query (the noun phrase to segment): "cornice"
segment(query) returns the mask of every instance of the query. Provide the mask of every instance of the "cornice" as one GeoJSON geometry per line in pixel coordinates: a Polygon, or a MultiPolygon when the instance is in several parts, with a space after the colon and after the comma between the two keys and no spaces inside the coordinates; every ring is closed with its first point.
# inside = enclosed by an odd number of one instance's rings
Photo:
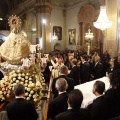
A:
{"type": "Polygon", "coordinates": [[[51,13],[52,8],[51,7],[50,5],[36,5],[35,7],[36,13],[51,13]]]}

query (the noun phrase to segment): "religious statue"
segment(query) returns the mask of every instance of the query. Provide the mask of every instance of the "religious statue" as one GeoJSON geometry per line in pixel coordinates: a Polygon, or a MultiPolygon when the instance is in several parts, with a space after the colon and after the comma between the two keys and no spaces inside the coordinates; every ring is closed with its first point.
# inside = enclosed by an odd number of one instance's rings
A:
{"type": "Polygon", "coordinates": [[[3,59],[9,62],[9,63],[16,64],[20,63],[22,58],[26,58],[28,55],[29,57],[30,51],[29,47],[31,43],[29,41],[24,35],[22,32],[19,32],[20,19],[16,16],[11,16],[13,17],[10,17],[9,21],[10,27],[11,25],[12,30],[8,37],[7,36],[7,40],[2,44],[0,49],[0,53],[3,59]]]}

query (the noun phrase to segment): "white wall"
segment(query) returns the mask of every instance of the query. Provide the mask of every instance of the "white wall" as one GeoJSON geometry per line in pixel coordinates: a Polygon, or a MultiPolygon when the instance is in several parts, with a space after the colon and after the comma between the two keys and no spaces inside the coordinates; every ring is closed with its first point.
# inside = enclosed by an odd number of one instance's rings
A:
{"type": "Polygon", "coordinates": [[[10,33],[10,31],[8,30],[0,30],[0,34],[2,34],[6,36],[7,37],[10,33]]]}
{"type": "Polygon", "coordinates": [[[53,35],[53,26],[58,26],[62,27],[62,40],[53,41],[51,38],[51,44],[52,42],[51,46],[51,50],[54,50],[54,46],[57,42],[58,43],[61,45],[63,51],[63,48],[64,50],[62,43],[63,45],[63,33],[64,35],[63,30],[63,11],[64,10],[60,9],[53,8],[51,14],[51,35],[53,35]]]}
{"type": "Polygon", "coordinates": [[[70,45],[69,42],[69,37],[68,30],[71,29],[76,29],[76,42],[77,44],[79,33],[79,25],[77,19],[77,15],[80,9],[80,7],[75,7],[77,8],[72,8],[68,10],[67,11],[67,23],[66,21],[67,25],[67,30],[66,28],[67,32],[66,30],[67,35],[67,39],[66,43],[67,41],[66,45],[68,46],[65,46],[69,49],[76,50],[76,47],[78,46],[74,45],[70,45]]]}

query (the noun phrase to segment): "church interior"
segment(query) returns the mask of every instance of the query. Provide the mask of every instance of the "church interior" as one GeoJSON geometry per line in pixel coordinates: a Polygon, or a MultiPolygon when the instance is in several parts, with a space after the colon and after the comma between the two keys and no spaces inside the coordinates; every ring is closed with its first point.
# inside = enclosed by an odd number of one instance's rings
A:
{"type": "MultiPolygon", "coordinates": [[[[61,102],[58,103],[58,109],[54,106],[57,102],[53,103],[60,95],[67,91],[68,93],[66,104],[68,103],[68,108],[73,109],[69,104],[70,95],[75,93],[71,93],[72,90],[79,89],[82,93],[84,97],[80,106],[86,110],[92,100],[94,105],[94,101],[95,96],[105,96],[105,100],[108,100],[110,94],[111,96],[109,103],[113,105],[108,112],[111,116],[108,115],[100,117],[92,118],[93,113],[92,109],[89,109],[90,113],[90,119],[88,116],[83,120],[114,120],[112,118],[120,116],[120,104],[116,105],[120,99],[120,55],[120,16],[120,0],[0,0],[0,120],[11,120],[9,114],[5,112],[7,104],[17,97],[13,95],[13,88],[17,84],[22,84],[25,88],[25,99],[29,101],[32,100],[35,104],[39,117],[35,120],[65,120],[64,116],[57,114],[63,112],[66,110],[60,111],[59,107],[61,102]],[[100,92],[94,90],[97,84],[105,84],[105,87],[102,93],[98,94],[100,92]],[[59,87],[55,87],[61,85],[67,84],[65,90],[61,91],[59,87]],[[115,90],[116,94],[114,96],[109,89],[115,90]],[[110,80],[117,79],[117,83],[110,80]],[[72,87],[72,82],[70,83],[71,78],[74,84],[72,87]],[[3,113],[6,117],[1,117],[3,113]],[[114,87],[112,88],[112,83],[114,83],[114,87]],[[97,79],[100,83],[95,82],[97,79]],[[56,92],[57,90],[57,95],[55,98],[56,92]],[[59,80],[63,81],[59,82],[59,80]]],[[[70,120],[78,120],[80,116],[73,118],[74,114],[70,120]]],[[[106,104],[102,102],[103,107],[98,109],[105,109],[106,104]]],[[[103,111],[103,114],[107,113],[103,111]]],[[[70,117],[66,118],[66,120],[70,117]]]]}
{"type": "Polygon", "coordinates": [[[27,37],[29,41],[33,44],[40,43],[43,50],[43,52],[48,53],[49,51],[53,51],[55,49],[62,50],[62,51],[66,49],[67,48],[73,50],[79,50],[83,48],[87,51],[87,46],[85,38],[85,33],[87,33],[90,26],[91,33],[93,33],[94,38],[92,39],[91,44],[91,49],[95,47],[96,47],[102,51],[106,49],[114,57],[117,53],[119,50],[119,17],[119,9],[118,5],[119,0],[114,0],[116,1],[110,0],[57,0],[33,0],[29,1],[25,0],[13,0],[11,1],[7,0],[3,0],[5,1],[1,1],[0,6],[0,18],[4,19],[0,21],[0,33],[5,36],[8,36],[10,29],[9,25],[8,24],[8,19],[10,15],[16,15],[20,17],[22,25],[21,26],[21,30],[27,34],[27,37]],[[100,6],[106,6],[107,15],[110,21],[112,21],[112,26],[104,31],[104,35],[101,30],[96,28],[93,23],[93,22],[97,21],[97,19],[99,15],[100,10],[100,6]],[[74,35],[74,39],[71,43],[70,39],[70,35],[73,31],[74,35]],[[45,19],[45,23],[43,22],[45,19]]]}

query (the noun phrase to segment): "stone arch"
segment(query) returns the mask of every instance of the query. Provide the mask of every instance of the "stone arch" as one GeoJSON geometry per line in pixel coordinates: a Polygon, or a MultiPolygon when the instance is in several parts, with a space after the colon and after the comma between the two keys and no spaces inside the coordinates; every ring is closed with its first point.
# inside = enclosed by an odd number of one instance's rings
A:
{"type": "Polygon", "coordinates": [[[99,15],[100,9],[96,10],[92,5],[85,5],[87,6],[83,6],[80,10],[77,17],[78,17],[79,31],[80,40],[79,42],[82,48],[83,47],[86,45],[85,39],[85,35],[87,31],[88,33],[88,28],[90,25],[90,28],[94,36],[94,38],[91,42],[91,47],[94,47],[97,43],[98,48],[99,47],[98,42],[99,40],[102,44],[103,38],[103,36],[101,31],[97,29],[93,26],[93,21],[94,23],[97,19],[99,15]]]}
{"type": "Polygon", "coordinates": [[[34,13],[29,13],[26,18],[26,29],[30,30],[31,28],[31,30],[35,28],[36,28],[36,17],[34,13]]]}

